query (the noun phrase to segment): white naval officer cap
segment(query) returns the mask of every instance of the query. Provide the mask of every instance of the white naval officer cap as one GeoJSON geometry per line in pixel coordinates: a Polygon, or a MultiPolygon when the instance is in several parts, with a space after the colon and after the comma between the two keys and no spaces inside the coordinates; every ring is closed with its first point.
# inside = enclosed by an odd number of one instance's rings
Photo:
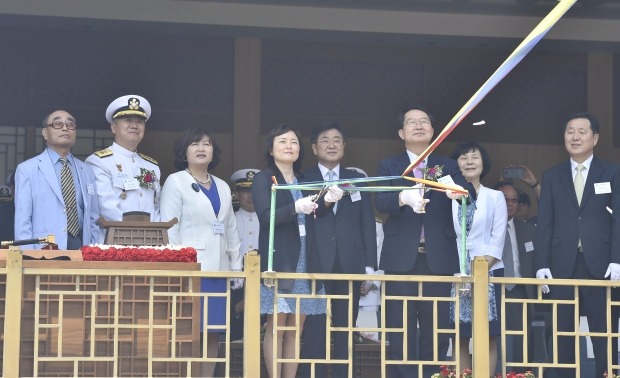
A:
{"type": "Polygon", "coordinates": [[[136,95],[125,95],[114,100],[108,107],[106,111],[106,118],[109,123],[113,123],[114,119],[125,116],[140,116],[147,120],[150,118],[151,112],[151,105],[144,97],[136,95]]]}
{"type": "Polygon", "coordinates": [[[361,168],[353,167],[347,167],[346,169],[352,170],[357,172],[358,173],[362,174],[363,176],[368,177],[367,173],[363,170],[361,168]]]}
{"type": "Polygon", "coordinates": [[[247,190],[251,189],[254,176],[260,171],[257,169],[242,169],[233,173],[231,177],[231,181],[235,184],[236,190],[247,190]]]}

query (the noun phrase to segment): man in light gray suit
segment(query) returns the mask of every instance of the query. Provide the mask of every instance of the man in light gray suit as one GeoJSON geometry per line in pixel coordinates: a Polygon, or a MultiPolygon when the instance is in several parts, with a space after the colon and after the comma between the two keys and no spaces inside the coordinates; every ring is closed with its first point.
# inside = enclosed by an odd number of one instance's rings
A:
{"type": "MultiPolygon", "coordinates": [[[[66,111],[58,110],[45,117],[43,122],[42,135],[48,147],[40,154],[18,165],[15,176],[15,240],[42,238],[51,234],[55,236],[59,249],[68,249],[75,250],[87,244],[96,243],[100,234],[100,229],[95,223],[99,216],[99,210],[94,175],[91,168],[71,154],[71,148],[75,144],[77,124],[75,118],[66,111]]],[[[32,245],[26,245],[21,249],[34,249],[39,247],[32,245]]]]}

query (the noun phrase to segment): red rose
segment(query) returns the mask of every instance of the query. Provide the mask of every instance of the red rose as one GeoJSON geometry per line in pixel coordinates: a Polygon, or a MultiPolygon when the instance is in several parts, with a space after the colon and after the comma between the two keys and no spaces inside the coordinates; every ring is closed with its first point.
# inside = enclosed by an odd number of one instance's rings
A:
{"type": "Polygon", "coordinates": [[[151,183],[153,179],[152,175],[150,173],[146,173],[144,177],[144,181],[147,183],[151,183]]]}

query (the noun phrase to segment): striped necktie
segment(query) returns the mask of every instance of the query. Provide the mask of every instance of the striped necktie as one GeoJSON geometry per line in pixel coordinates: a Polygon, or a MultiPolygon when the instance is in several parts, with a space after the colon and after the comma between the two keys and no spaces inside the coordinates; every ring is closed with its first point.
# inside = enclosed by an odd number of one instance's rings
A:
{"type": "Polygon", "coordinates": [[[78,216],[75,188],[72,174],[68,164],[68,161],[66,157],[61,157],[60,160],[63,165],[61,169],[61,187],[63,198],[65,203],[67,220],[67,232],[73,236],[77,236],[79,234],[80,228],[78,216]]]}

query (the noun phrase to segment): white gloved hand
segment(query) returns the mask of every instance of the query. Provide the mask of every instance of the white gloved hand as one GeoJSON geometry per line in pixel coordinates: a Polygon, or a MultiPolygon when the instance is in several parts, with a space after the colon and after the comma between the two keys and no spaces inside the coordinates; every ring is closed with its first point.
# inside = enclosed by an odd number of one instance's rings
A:
{"type": "MultiPolygon", "coordinates": [[[[539,279],[553,279],[553,277],[551,273],[549,268],[542,268],[544,269],[539,269],[536,273],[536,277],[539,279]]],[[[542,290],[542,292],[546,294],[550,292],[549,286],[544,284],[542,286],[541,284],[542,290]]]]}
{"type": "Polygon", "coordinates": [[[614,263],[610,263],[604,277],[606,278],[609,277],[611,281],[616,281],[620,280],[620,264],[614,263]]]}
{"type": "Polygon", "coordinates": [[[416,213],[424,213],[424,205],[431,200],[423,198],[423,190],[421,184],[418,184],[412,187],[415,189],[401,191],[399,197],[401,202],[406,205],[410,206],[416,213]]]}
{"type": "MultiPolygon", "coordinates": [[[[452,191],[453,190],[446,190],[446,194],[449,199],[454,200],[460,200],[465,194],[452,191]]],[[[465,189],[461,187],[461,189],[465,190],[465,189]]]]}
{"type": "Polygon", "coordinates": [[[234,290],[240,289],[243,287],[244,283],[244,278],[233,278],[231,288],[234,290]]]}
{"type": "Polygon", "coordinates": [[[344,191],[336,185],[331,185],[333,186],[330,186],[327,192],[324,197],[325,202],[335,203],[336,202],[341,199],[344,193],[344,191]]]}
{"type": "Polygon", "coordinates": [[[295,201],[295,209],[296,213],[302,213],[307,215],[310,214],[316,209],[317,205],[314,201],[314,195],[310,195],[312,196],[305,197],[295,201]]]}

